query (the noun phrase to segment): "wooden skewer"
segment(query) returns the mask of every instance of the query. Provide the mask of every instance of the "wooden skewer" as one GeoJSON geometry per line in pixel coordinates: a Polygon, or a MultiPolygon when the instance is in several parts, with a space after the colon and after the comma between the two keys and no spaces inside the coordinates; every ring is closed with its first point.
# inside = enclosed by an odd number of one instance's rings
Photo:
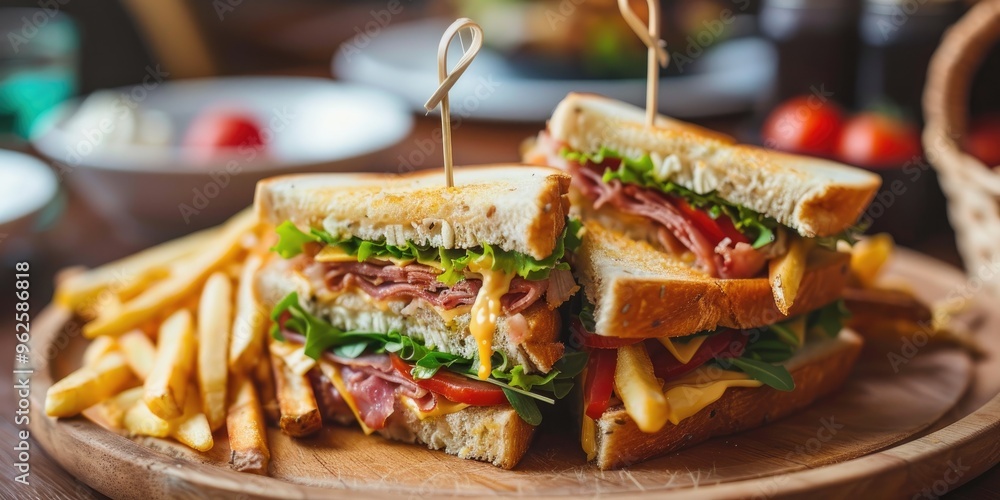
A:
{"type": "Polygon", "coordinates": [[[448,93],[465,71],[483,45],[484,34],[481,26],[467,18],[460,18],[450,25],[445,32],[440,42],[437,55],[439,78],[439,87],[424,105],[425,109],[430,112],[440,104],[441,108],[442,143],[447,187],[454,187],[451,136],[450,110],[448,93]],[[464,50],[462,57],[449,74],[447,66],[447,53],[451,42],[460,31],[467,28],[472,31],[472,40],[468,49],[464,50]]]}
{"type": "Polygon", "coordinates": [[[660,37],[660,6],[658,0],[647,0],[649,15],[648,26],[643,24],[641,19],[632,11],[628,0],[618,0],[619,8],[624,19],[630,27],[648,48],[647,75],[646,118],[647,126],[654,126],[658,108],[658,92],[659,68],[668,66],[669,61],[669,54],[666,49],[666,44],[660,37]]]}

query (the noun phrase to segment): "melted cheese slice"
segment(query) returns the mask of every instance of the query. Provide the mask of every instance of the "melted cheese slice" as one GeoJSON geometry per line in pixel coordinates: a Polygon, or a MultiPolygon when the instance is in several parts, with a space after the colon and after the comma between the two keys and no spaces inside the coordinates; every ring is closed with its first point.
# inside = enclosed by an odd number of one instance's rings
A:
{"type": "Polygon", "coordinates": [[[681,421],[699,412],[707,406],[721,398],[728,388],[737,387],[760,387],[762,382],[751,379],[744,373],[732,371],[723,371],[716,373],[718,368],[701,368],[676,381],[666,385],[664,392],[669,405],[668,420],[676,426],[681,421]],[[714,375],[706,382],[710,374],[714,375]]]}
{"type": "Polygon", "coordinates": [[[479,378],[484,380],[488,378],[491,372],[492,342],[496,327],[501,311],[501,297],[507,293],[511,282],[515,274],[491,270],[492,264],[492,259],[483,259],[483,262],[470,263],[469,270],[482,275],[482,285],[471,310],[470,331],[477,344],[479,356],[479,366],[477,374],[479,378]]]}
{"type": "Polygon", "coordinates": [[[596,422],[591,418],[583,414],[583,418],[581,434],[581,444],[584,452],[586,453],[588,462],[592,460],[596,457],[596,422]]]}
{"type": "Polygon", "coordinates": [[[415,401],[408,397],[402,395],[401,400],[403,404],[417,415],[418,419],[422,421],[429,418],[439,417],[460,411],[471,405],[463,403],[458,403],[450,401],[442,397],[438,397],[436,406],[431,410],[426,412],[421,410],[418,406],[415,401]]]}
{"type": "Polygon", "coordinates": [[[366,425],[360,416],[357,405],[352,395],[346,389],[346,384],[343,382],[339,368],[329,363],[320,363],[321,370],[330,380],[354,415],[357,421],[367,436],[371,434],[375,431],[366,425]]]}
{"type": "MultiPolygon", "coordinates": [[[[338,246],[333,246],[327,245],[313,258],[318,262],[336,263],[337,262],[358,262],[358,257],[355,255],[351,255],[338,246]]],[[[393,257],[381,258],[380,256],[379,260],[386,260],[398,266],[404,266],[416,262],[416,259],[404,259],[393,257]]],[[[439,262],[428,261],[420,263],[422,264],[441,269],[443,268],[439,262]]]]}
{"type": "Polygon", "coordinates": [[[671,338],[663,337],[656,339],[682,364],[688,364],[701,346],[708,337],[707,335],[695,337],[686,343],[672,341],[671,338]]]}

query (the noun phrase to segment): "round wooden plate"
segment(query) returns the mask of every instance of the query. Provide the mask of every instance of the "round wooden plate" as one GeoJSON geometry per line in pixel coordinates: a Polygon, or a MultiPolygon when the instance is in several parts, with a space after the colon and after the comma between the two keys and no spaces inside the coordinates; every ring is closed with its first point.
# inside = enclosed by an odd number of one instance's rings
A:
{"type": "MultiPolygon", "coordinates": [[[[548,496],[649,493],[712,498],[835,496],[845,498],[859,494],[896,497],[924,490],[935,493],[958,486],[1000,461],[1000,311],[988,309],[985,299],[977,299],[968,314],[988,355],[974,364],[962,350],[903,346],[892,354],[865,355],[842,391],[793,416],[758,429],[718,439],[619,471],[601,471],[583,461],[572,418],[556,413],[548,415],[531,450],[513,472],[414,446],[392,442],[347,428],[326,428],[317,437],[295,441],[272,429],[269,436],[272,456],[271,478],[233,472],[227,466],[229,452],[224,431],[217,434],[214,450],[202,455],[170,441],[148,438],[131,440],[85,419],[32,418],[32,435],[66,469],[96,489],[115,498],[200,497],[213,494],[289,498],[355,493],[373,497],[440,495],[497,495],[548,496]]],[[[52,363],[36,367],[32,396],[33,407],[42,409],[45,391],[55,380],[77,367],[84,343],[78,327],[67,312],[51,307],[36,321],[33,351],[52,363]]],[[[890,264],[887,279],[910,284],[924,300],[977,295],[977,285],[952,268],[912,252],[900,251],[890,264]]]]}

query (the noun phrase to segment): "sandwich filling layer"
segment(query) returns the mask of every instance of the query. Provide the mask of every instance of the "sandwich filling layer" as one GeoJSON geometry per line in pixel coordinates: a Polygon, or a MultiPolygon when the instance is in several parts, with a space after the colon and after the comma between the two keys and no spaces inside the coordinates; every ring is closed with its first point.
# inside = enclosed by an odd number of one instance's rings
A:
{"type": "MultiPolygon", "coordinates": [[[[670,167],[668,161],[656,162],[648,155],[638,158],[627,158],[605,147],[595,152],[572,151],[542,131],[535,146],[546,163],[567,170],[572,176],[572,188],[583,197],[592,211],[610,207],[619,213],[643,219],[651,226],[655,241],[663,250],[680,255],[693,254],[696,268],[713,277],[730,278],[747,278],[759,275],[769,260],[783,255],[787,250],[788,237],[798,237],[795,231],[764,215],[747,208],[732,204],[711,193],[698,193],[669,181],[670,167]]],[[[811,238],[824,246],[833,247],[838,239],[850,239],[849,233],[829,238],[811,238]]]]}
{"type": "Polygon", "coordinates": [[[361,424],[372,430],[384,427],[388,412],[402,402],[427,414],[445,400],[444,407],[455,409],[463,405],[511,404],[524,420],[535,425],[541,418],[535,401],[551,402],[566,394],[582,364],[573,356],[552,362],[563,354],[561,344],[553,343],[545,356],[526,357],[540,362],[525,363],[493,348],[498,323],[504,323],[508,337],[530,337],[527,314],[543,307],[552,321],[559,322],[555,310],[578,289],[562,257],[579,245],[580,224],[569,220],[550,257],[539,259],[486,245],[472,249],[437,249],[411,243],[401,246],[337,236],[313,228],[306,234],[288,221],[276,228],[280,239],[274,248],[307,283],[308,298],[301,301],[297,292],[288,293],[272,311],[274,338],[302,343],[304,356],[315,360],[326,357],[338,370],[326,376],[361,424]],[[461,317],[468,318],[466,330],[453,332],[459,337],[471,336],[477,348],[472,352],[450,352],[425,341],[429,336],[411,336],[406,328],[353,330],[343,314],[328,314],[323,317],[313,314],[344,297],[365,296],[374,309],[392,309],[392,317],[414,317],[433,309],[446,324],[453,324],[461,317]],[[440,398],[428,396],[427,391],[436,393],[440,398]]]}
{"type": "Polygon", "coordinates": [[[626,412],[643,432],[654,433],[669,424],[676,425],[721,398],[729,388],[767,386],[782,391],[792,391],[796,386],[785,364],[810,342],[836,337],[847,314],[841,302],[835,302],[812,312],[761,328],[749,330],[722,329],[681,337],[645,339],[630,339],[600,336],[593,333],[593,323],[587,306],[571,324],[573,338],[589,352],[589,358],[582,386],[585,428],[612,407],[624,405],[626,412]]]}

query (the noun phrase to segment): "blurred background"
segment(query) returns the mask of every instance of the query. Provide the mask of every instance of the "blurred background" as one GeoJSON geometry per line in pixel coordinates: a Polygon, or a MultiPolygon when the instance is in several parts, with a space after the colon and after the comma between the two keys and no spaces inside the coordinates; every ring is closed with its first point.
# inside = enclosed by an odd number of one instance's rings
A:
{"type": "MultiPolygon", "coordinates": [[[[68,266],[99,264],[173,237],[219,223],[251,202],[254,183],[265,176],[302,171],[405,171],[441,167],[440,122],[421,108],[437,85],[436,51],[443,29],[458,16],[470,16],[485,28],[486,46],[451,93],[455,161],[457,165],[517,161],[522,140],[535,135],[560,99],[570,91],[597,92],[642,105],[645,97],[645,49],[622,20],[614,0],[339,0],[3,0],[0,12],[0,263],[7,270],[19,261],[31,262],[33,311],[47,303],[55,272],[68,266]]],[[[890,232],[900,243],[960,266],[938,179],[920,147],[921,99],[929,60],[943,33],[973,4],[956,0],[662,0],[662,31],[672,58],[660,81],[660,111],[769,147],[831,158],[878,172],[886,182],[863,220],[873,232],[890,232]]],[[[987,165],[1000,165],[1000,57],[995,51],[980,68],[972,86],[970,127],[959,139],[965,150],[987,165]]],[[[73,488],[74,481],[52,464],[34,462],[34,467],[51,467],[50,488],[73,488]]],[[[632,9],[644,16],[647,3],[636,0],[632,9]]],[[[454,43],[449,61],[457,61],[462,49],[454,43]]],[[[90,490],[76,482],[71,497],[90,490]]],[[[975,481],[964,489],[976,497],[975,481]]]]}
{"type": "MultiPolygon", "coordinates": [[[[11,151],[0,156],[0,255],[6,264],[25,259],[48,274],[68,265],[94,265],[178,235],[218,223],[249,203],[257,179],[286,172],[367,170],[400,172],[441,166],[439,119],[425,114],[421,106],[437,85],[435,52],[443,28],[457,16],[470,16],[484,27],[487,45],[451,94],[456,164],[516,161],[520,142],[538,132],[557,102],[569,91],[594,91],[643,105],[645,92],[645,49],[623,21],[613,0],[472,1],[170,0],[4,0],[0,13],[0,148],[11,151]]],[[[887,182],[866,217],[872,231],[890,231],[899,242],[959,265],[937,177],[920,150],[921,98],[928,61],[945,30],[971,6],[956,0],[663,0],[662,31],[672,58],[660,81],[660,110],[768,147],[832,158],[878,172],[887,182]]],[[[987,165],[1000,165],[999,56],[992,55],[979,71],[972,94],[975,116],[962,144],[987,165]]],[[[645,16],[646,2],[636,1],[633,10],[645,16]]],[[[457,61],[462,49],[455,42],[450,61],[457,61]]]]}

